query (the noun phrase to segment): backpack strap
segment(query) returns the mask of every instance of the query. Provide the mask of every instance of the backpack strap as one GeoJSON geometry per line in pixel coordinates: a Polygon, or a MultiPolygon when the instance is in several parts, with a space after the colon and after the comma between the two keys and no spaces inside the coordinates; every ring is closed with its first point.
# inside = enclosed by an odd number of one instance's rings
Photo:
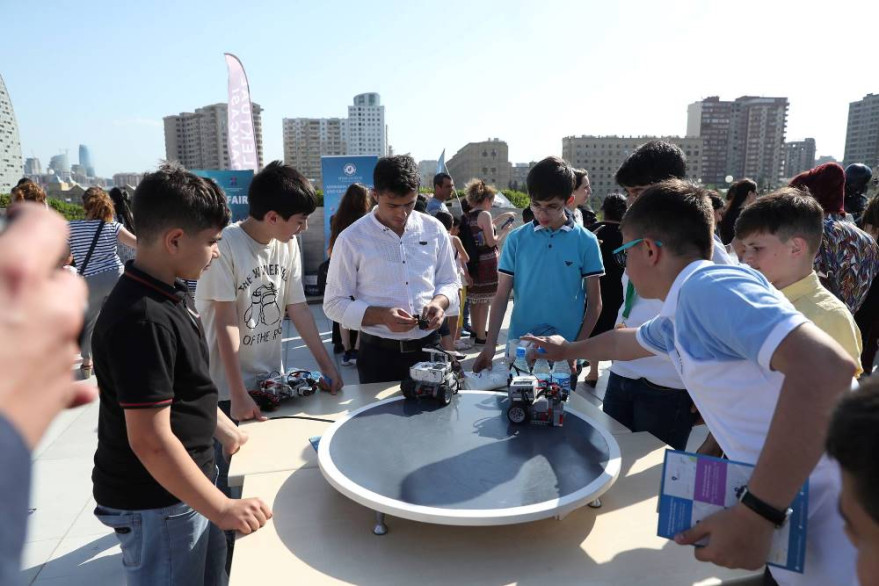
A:
{"type": "Polygon", "coordinates": [[[80,268],[79,273],[83,277],[89,262],[92,256],[98,240],[102,230],[106,222],[102,220],[99,225],[97,229],[86,256],[80,268]]]}

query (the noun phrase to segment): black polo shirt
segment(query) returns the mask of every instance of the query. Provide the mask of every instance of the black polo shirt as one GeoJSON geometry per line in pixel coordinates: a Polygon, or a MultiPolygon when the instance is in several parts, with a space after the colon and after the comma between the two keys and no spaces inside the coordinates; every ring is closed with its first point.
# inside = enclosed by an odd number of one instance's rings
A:
{"type": "Polygon", "coordinates": [[[208,365],[209,353],[200,321],[192,306],[191,299],[183,283],[172,287],[129,265],[108,297],[95,326],[92,341],[94,366],[100,392],[98,443],[93,471],[94,497],[99,505],[126,510],[156,509],[175,504],[180,501],[156,482],[133,452],[128,441],[124,410],[169,407],[172,430],[201,470],[210,478],[214,477],[213,435],[216,427],[217,389],[210,377],[208,365]]]}

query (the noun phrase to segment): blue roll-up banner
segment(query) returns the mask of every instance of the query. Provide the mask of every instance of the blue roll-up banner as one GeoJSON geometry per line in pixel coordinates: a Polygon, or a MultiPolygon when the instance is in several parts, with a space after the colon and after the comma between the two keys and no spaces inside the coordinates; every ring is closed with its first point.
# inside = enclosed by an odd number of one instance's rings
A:
{"type": "Polygon", "coordinates": [[[213,179],[223,190],[227,198],[228,205],[232,214],[232,222],[245,219],[248,215],[249,207],[247,196],[250,184],[254,175],[253,170],[191,170],[193,174],[203,177],[213,179]]]}
{"type": "Polygon", "coordinates": [[[360,183],[369,188],[373,188],[373,171],[378,160],[378,156],[328,156],[321,159],[324,201],[324,230],[325,236],[324,255],[329,245],[330,232],[330,219],[338,209],[342,196],[351,184],[360,183]]]}

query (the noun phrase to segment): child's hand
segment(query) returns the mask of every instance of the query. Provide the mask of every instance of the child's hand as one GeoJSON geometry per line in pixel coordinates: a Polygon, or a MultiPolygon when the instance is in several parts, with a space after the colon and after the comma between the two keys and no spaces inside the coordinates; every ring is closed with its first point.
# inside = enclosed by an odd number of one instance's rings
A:
{"type": "Polygon", "coordinates": [[[250,498],[246,499],[227,499],[226,506],[220,511],[220,516],[214,523],[222,530],[234,530],[246,534],[252,533],[265,525],[266,521],[272,517],[272,513],[268,506],[259,498],[250,498]]]}
{"type": "Polygon", "coordinates": [[[238,421],[254,420],[263,421],[267,420],[267,417],[263,416],[259,407],[248,394],[236,399],[234,393],[231,402],[231,418],[238,421]]]}
{"type": "Polygon", "coordinates": [[[567,355],[567,351],[569,344],[563,337],[558,335],[548,336],[535,336],[531,334],[527,334],[520,339],[531,342],[539,348],[543,348],[545,353],[531,355],[528,359],[543,358],[552,361],[564,360],[568,359],[567,355]]]}
{"type": "Polygon", "coordinates": [[[493,350],[487,344],[477,357],[473,364],[472,369],[474,373],[478,373],[483,370],[486,369],[492,370],[493,350]]]}

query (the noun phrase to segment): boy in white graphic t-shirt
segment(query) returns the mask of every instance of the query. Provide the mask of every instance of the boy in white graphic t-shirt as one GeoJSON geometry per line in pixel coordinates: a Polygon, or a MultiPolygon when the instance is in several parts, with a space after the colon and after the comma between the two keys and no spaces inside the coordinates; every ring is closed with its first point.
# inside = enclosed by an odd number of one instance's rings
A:
{"type": "Polygon", "coordinates": [[[283,317],[286,312],[301,337],[317,361],[322,373],[331,379],[331,392],[336,393],[342,386],[341,377],[324,347],[312,316],[307,306],[302,284],[302,265],[298,246],[294,237],[307,228],[307,218],[315,209],[316,203],[313,186],[301,173],[279,161],[271,163],[253,178],[248,192],[249,216],[244,221],[230,225],[223,232],[219,247],[221,255],[200,278],[196,292],[196,305],[202,317],[209,346],[211,375],[219,390],[220,405],[235,420],[263,419],[262,413],[247,391],[255,388],[258,376],[283,369],[282,358],[283,317]]]}

